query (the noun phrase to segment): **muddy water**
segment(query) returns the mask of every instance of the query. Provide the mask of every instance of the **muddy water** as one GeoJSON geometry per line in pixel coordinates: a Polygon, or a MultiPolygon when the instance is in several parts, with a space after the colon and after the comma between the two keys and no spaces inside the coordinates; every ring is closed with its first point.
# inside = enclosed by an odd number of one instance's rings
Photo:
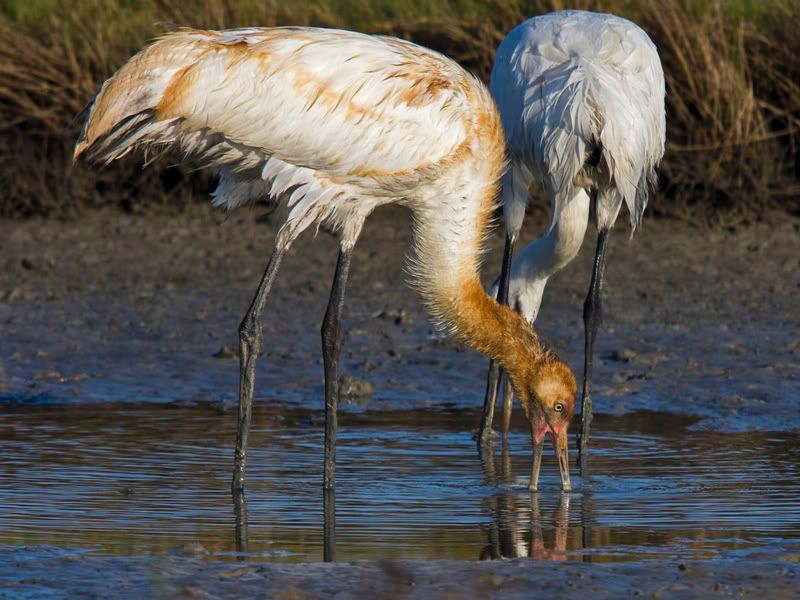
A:
{"type": "Polygon", "coordinates": [[[526,491],[531,446],[519,423],[512,431],[507,448],[496,441],[494,455],[478,457],[469,432],[479,418],[476,411],[343,412],[340,422],[335,523],[325,531],[321,488],[322,412],[256,408],[251,443],[246,504],[235,508],[228,491],[235,415],[207,404],[181,407],[155,404],[46,405],[6,401],[0,428],[0,545],[35,554],[58,548],[80,549],[94,555],[186,554],[205,559],[291,562],[366,559],[480,559],[521,556],[550,560],[609,562],[662,558],[790,558],[800,553],[800,449],[790,434],[693,432],[690,419],[653,413],[598,417],[590,479],[573,474],[574,492],[562,497],[553,451],[548,448],[538,495],[526,491]],[[328,556],[324,551],[325,532],[329,543],[328,556]]]}

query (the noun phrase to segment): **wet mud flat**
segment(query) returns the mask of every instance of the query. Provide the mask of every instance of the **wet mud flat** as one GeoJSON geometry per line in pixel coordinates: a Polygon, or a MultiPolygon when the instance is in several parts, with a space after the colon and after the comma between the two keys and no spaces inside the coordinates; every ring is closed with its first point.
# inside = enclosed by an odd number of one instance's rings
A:
{"type": "MultiPolygon", "coordinates": [[[[237,331],[271,251],[275,227],[260,221],[257,209],[243,209],[227,215],[204,205],[175,216],[129,216],[110,211],[91,213],[77,221],[0,221],[0,392],[6,398],[59,402],[130,401],[235,403],[238,380],[236,361],[237,331]]],[[[670,221],[648,221],[632,241],[624,227],[614,231],[610,241],[602,332],[597,341],[597,410],[609,414],[645,410],[700,416],[695,428],[725,431],[771,430],[790,431],[800,428],[797,373],[800,362],[800,222],[781,214],[771,222],[731,231],[705,231],[670,221]]],[[[415,291],[406,286],[405,264],[410,235],[409,214],[396,207],[385,207],[370,217],[355,253],[344,311],[343,374],[372,385],[371,409],[456,406],[470,408],[481,402],[486,359],[443,336],[430,325],[415,291]]],[[[263,403],[319,408],[322,378],[319,328],[325,308],[337,254],[337,241],[325,231],[299,239],[285,260],[263,318],[265,340],[256,393],[263,403]]],[[[577,372],[581,371],[583,343],[582,305],[588,286],[595,239],[589,234],[579,257],[548,284],[536,329],[577,372]]],[[[495,230],[482,274],[488,285],[497,273],[502,251],[502,233],[495,230]]],[[[542,219],[527,219],[523,241],[533,240],[547,225],[542,219]]]]}
{"type": "Polygon", "coordinates": [[[530,451],[523,426],[514,427],[507,443],[477,457],[469,432],[479,410],[432,410],[423,424],[418,410],[343,414],[333,521],[325,514],[320,486],[321,410],[260,408],[256,412],[245,504],[233,503],[227,489],[234,418],[211,405],[182,406],[151,403],[96,403],[83,410],[70,405],[15,405],[7,407],[0,439],[3,450],[3,484],[0,488],[0,597],[107,597],[113,588],[115,597],[272,597],[371,597],[377,593],[405,597],[445,597],[467,593],[559,596],[567,592],[589,591],[613,598],[622,593],[695,597],[699,594],[791,597],[800,582],[800,449],[793,434],[689,432],[694,419],[658,413],[598,416],[591,478],[573,476],[574,492],[560,494],[558,470],[550,454],[544,466],[539,494],[527,491],[530,451]]]}
{"type": "MultiPolygon", "coordinates": [[[[75,222],[0,222],[0,579],[0,596],[107,596],[109,584],[129,595],[294,596],[360,595],[367,580],[378,590],[418,597],[477,589],[500,594],[606,590],[607,594],[788,594],[797,589],[800,530],[800,309],[800,228],[787,220],[733,231],[704,232],[668,221],[650,221],[630,243],[624,230],[613,234],[609,259],[605,325],[598,340],[596,422],[591,479],[573,475],[574,493],[561,496],[552,452],[546,449],[541,493],[526,490],[530,448],[523,422],[514,420],[509,444],[479,458],[470,435],[478,422],[487,361],[433,330],[403,272],[409,217],[397,208],[379,211],[368,223],[354,259],[345,315],[343,366],[352,393],[341,409],[333,565],[324,565],[321,477],[323,403],[319,331],[336,257],[336,241],[324,231],[300,239],[285,263],[264,316],[264,356],[259,360],[245,520],[228,495],[238,379],[235,333],[271,249],[273,228],[245,209],[229,216],[198,206],[179,216],[127,216],[103,210],[75,222]]],[[[593,240],[587,239],[581,256],[549,284],[538,328],[577,372],[582,358],[582,301],[588,286],[593,240]]],[[[484,270],[487,284],[497,268],[502,239],[497,235],[484,270]]],[[[530,221],[527,240],[545,225],[530,221]]]]}
{"type": "Polygon", "coordinates": [[[578,563],[538,563],[522,559],[476,563],[460,561],[401,561],[393,562],[317,563],[301,565],[219,563],[178,556],[163,557],[107,558],[84,556],[38,556],[32,559],[17,549],[13,570],[6,561],[0,565],[0,582],[8,587],[0,591],[0,597],[47,597],[68,598],[79,592],[83,598],[285,598],[289,600],[313,598],[456,598],[460,597],[511,598],[560,598],[567,594],[590,594],[592,598],[644,597],[687,598],[745,597],[786,599],[796,598],[800,579],[800,566],[754,561],[744,570],[735,563],[700,562],[687,564],[674,562],[630,563],[597,566],[578,563]]]}

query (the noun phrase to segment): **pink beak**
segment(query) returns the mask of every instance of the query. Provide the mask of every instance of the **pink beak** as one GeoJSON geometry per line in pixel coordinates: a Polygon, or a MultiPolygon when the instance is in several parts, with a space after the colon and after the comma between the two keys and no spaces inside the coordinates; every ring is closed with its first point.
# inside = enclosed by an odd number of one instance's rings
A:
{"type": "Polygon", "coordinates": [[[532,445],[534,454],[529,487],[531,491],[538,491],[538,481],[541,464],[545,435],[549,435],[553,442],[560,470],[562,485],[562,491],[567,492],[571,491],[571,486],[569,470],[567,428],[566,424],[559,426],[553,426],[547,423],[536,426],[531,422],[532,445]]]}

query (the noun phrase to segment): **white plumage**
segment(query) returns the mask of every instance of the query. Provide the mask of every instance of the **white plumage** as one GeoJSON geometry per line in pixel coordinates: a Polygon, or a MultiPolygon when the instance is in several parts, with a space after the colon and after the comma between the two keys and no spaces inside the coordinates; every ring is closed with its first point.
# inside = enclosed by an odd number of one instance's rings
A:
{"type": "Polygon", "coordinates": [[[594,198],[597,227],[601,234],[592,286],[585,310],[587,321],[587,368],[585,372],[584,396],[589,395],[586,383],[590,377],[593,331],[598,318],[606,235],[614,225],[623,203],[627,205],[633,230],[639,225],[656,179],[655,169],[665,152],[665,81],[657,50],[645,32],[631,21],[611,15],[577,11],[563,11],[529,19],[512,30],[499,46],[489,87],[501,113],[511,165],[503,180],[503,205],[510,252],[522,226],[530,186],[535,180],[549,196],[552,214],[548,232],[525,248],[511,264],[507,302],[532,323],[536,319],[547,280],[576,256],[583,240],[594,198]]]}
{"type": "Polygon", "coordinates": [[[394,202],[411,208],[414,215],[413,277],[432,315],[451,332],[503,364],[512,377],[535,426],[538,444],[546,430],[558,435],[562,483],[569,488],[566,429],[577,389],[572,371],[543,347],[523,317],[489,299],[479,280],[478,266],[505,164],[505,143],[497,110],[485,86],[445,56],[404,41],[343,31],[311,28],[272,28],[219,31],[184,30],[164,37],[133,57],[103,85],[92,105],[74,154],[109,162],[137,148],[171,147],[220,171],[213,203],[230,209],[265,195],[284,203],[289,209],[258,290],[240,327],[240,403],[233,490],[242,490],[254,384],[255,361],[261,344],[261,313],[282,259],[290,244],[307,228],[325,223],[341,236],[339,258],[322,331],[326,411],[324,486],[333,488],[339,353],[341,341],[340,318],[352,251],[366,217],[379,205],[394,202]],[[558,406],[559,420],[544,422],[553,406],[558,406]]]}
{"type": "MultiPolygon", "coordinates": [[[[112,113],[109,117],[124,122],[93,149],[93,154],[111,162],[141,144],[179,145],[186,155],[217,167],[221,176],[213,204],[231,209],[264,195],[280,197],[289,190],[287,228],[294,238],[311,224],[328,221],[336,229],[361,220],[383,201],[396,201],[398,189],[381,183],[380,176],[399,178],[438,163],[466,141],[465,115],[469,115],[464,96],[443,93],[444,82],[458,82],[468,78],[455,64],[432,52],[420,53],[419,48],[396,39],[377,44],[374,38],[362,34],[300,28],[230,30],[221,32],[185,31],[167,36],[132,59],[124,69],[102,87],[101,96],[109,85],[126,86],[114,104],[131,114],[112,113]],[[424,73],[409,63],[412,57],[425,59],[432,73],[424,73]]],[[[75,152],[80,152],[94,132],[86,131],[75,152]]],[[[98,115],[97,129],[103,128],[102,115],[98,115]]]]}
{"type": "MultiPolygon", "coordinates": [[[[631,21],[613,15],[576,11],[563,11],[529,19],[512,30],[499,46],[489,88],[497,103],[507,138],[508,152],[512,165],[503,180],[503,204],[507,230],[516,237],[522,225],[530,185],[535,181],[545,188],[553,210],[550,228],[569,228],[568,238],[584,237],[578,222],[588,219],[589,189],[597,190],[597,229],[612,228],[624,200],[634,229],[639,223],[656,179],[655,168],[663,156],[665,140],[664,76],[657,50],[647,34],[631,21]],[[575,199],[588,210],[574,210],[560,222],[561,212],[575,199]],[[586,166],[594,151],[599,151],[599,165],[586,166]]],[[[510,286],[510,300],[530,322],[535,320],[539,306],[536,298],[527,298],[523,288],[547,277],[570,261],[580,248],[580,241],[565,246],[556,241],[549,252],[531,254],[524,251],[514,263],[510,286]],[[550,254],[557,264],[546,264],[543,254],[550,254]]]]}

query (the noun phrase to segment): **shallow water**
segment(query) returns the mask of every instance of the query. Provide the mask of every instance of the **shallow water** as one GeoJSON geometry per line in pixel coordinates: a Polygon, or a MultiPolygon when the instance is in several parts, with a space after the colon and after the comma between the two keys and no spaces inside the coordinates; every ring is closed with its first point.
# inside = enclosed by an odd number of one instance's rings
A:
{"type": "Polygon", "coordinates": [[[236,415],[209,405],[181,406],[146,404],[39,405],[23,402],[4,404],[0,433],[0,546],[26,547],[34,553],[55,547],[77,549],[100,555],[137,555],[170,552],[226,560],[298,561],[373,559],[470,559],[524,556],[552,560],[626,561],[653,558],[795,557],[800,550],[800,450],[792,434],[691,432],[691,419],[654,413],[598,417],[592,445],[592,477],[582,479],[573,466],[573,493],[562,496],[553,451],[547,448],[538,495],[527,492],[531,442],[521,426],[513,429],[506,448],[496,440],[494,456],[478,457],[470,430],[479,420],[477,411],[343,412],[340,419],[335,526],[329,521],[327,554],[324,542],[323,496],[321,490],[322,412],[256,407],[250,442],[246,504],[235,507],[228,491],[236,415]]]}

